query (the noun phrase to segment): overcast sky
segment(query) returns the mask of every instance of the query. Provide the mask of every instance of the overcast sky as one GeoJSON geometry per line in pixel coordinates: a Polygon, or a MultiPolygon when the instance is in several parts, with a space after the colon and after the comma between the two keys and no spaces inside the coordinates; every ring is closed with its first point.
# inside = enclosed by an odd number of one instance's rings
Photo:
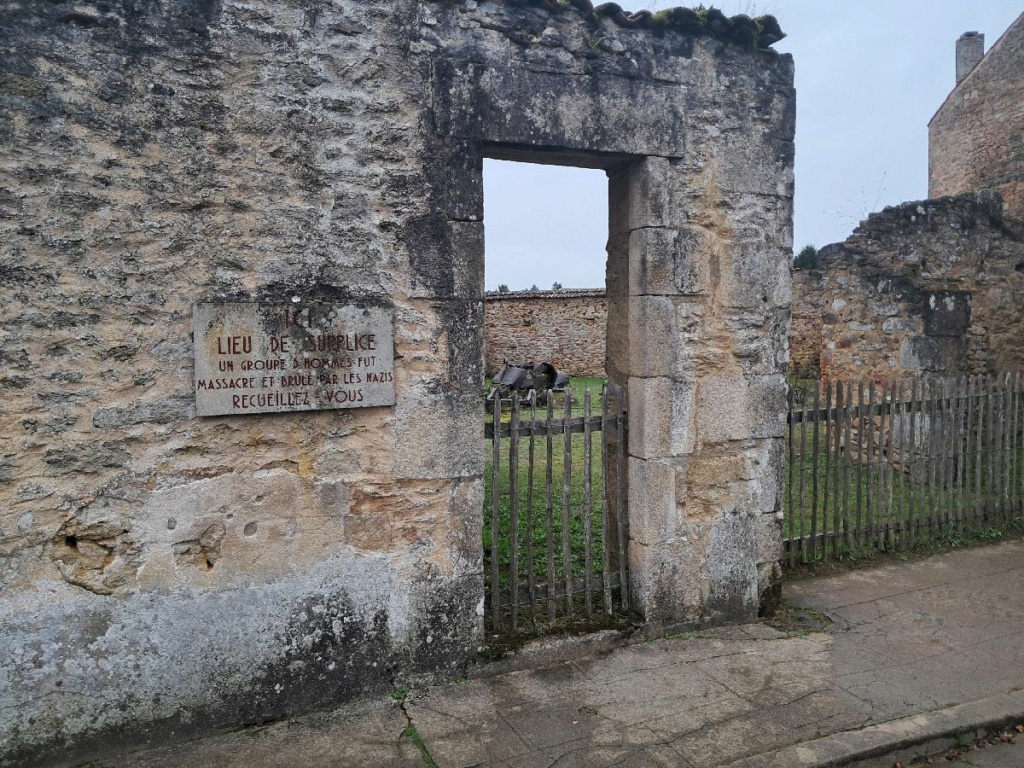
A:
{"type": "MultiPolygon", "coordinates": [[[[985,34],[986,51],[1024,9],[1022,0],[724,0],[714,3],[728,14],[775,14],[789,37],[773,47],[794,55],[797,94],[795,250],[809,243],[819,246],[845,239],[861,219],[884,206],[927,197],[927,123],[954,85],[954,42],[963,32],[975,30],[985,34]]],[[[486,286],[490,291],[505,283],[512,290],[552,287],[553,282],[576,288],[603,287],[607,222],[607,184],[604,172],[491,161],[485,162],[486,286]]],[[[619,0],[628,10],[665,8],[678,2],[619,0]]]]}

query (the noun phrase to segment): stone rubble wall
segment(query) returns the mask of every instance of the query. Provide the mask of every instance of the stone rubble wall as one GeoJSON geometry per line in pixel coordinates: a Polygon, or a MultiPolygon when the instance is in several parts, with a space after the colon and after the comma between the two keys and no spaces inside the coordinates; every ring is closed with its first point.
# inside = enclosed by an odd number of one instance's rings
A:
{"type": "Polygon", "coordinates": [[[604,290],[562,290],[554,291],[488,293],[485,299],[485,369],[488,376],[499,371],[506,360],[512,363],[547,362],[572,376],[603,377],[605,373],[607,306],[604,290]]]}
{"type": "Polygon", "coordinates": [[[429,63],[409,55],[410,42],[419,38],[420,2],[302,4],[274,0],[81,3],[20,0],[5,5],[0,35],[0,284],[3,294],[0,531],[0,765],[22,765],[46,754],[89,756],[131,742],[180,739],[203,730],[260,722],[384,689],[422,673],[459,674],[481,637],[482,344],[472,338],[483,295],[482,270],[455,296],[453,266],[414,266],[416,260],[447,248],[448,229],[472,237],[478,212],[453,212],[451,224],[424,227],[445,191],[427,177],[437,149],[428,145],[429,63]],[[293,298],[381,306],[393,314],[397,402],[394,407],[197,419],[193,391],[192,304],[205,301],[289,301],[293,298]]]}
{"type": "Polygon", "coordinates": [[[1004,216],[998,194],[981,193],[902,204],[869,216],[846,241],[820,249],[823,271],[800,273],[795,283],[792,350],[801,350],[794,360],[794,372],[809,370],[814,346],[820,351],[820,374],[840,378],[888,378],[935,373],[952,375],[1024,370],[1024,312],[1024,224],[1004,216]]]}
{"type": "Polygon", "coordinates": [[[790,359],[789,374],[790,378],[807,379],[816,379],[820,377],[820,362],[823,336],[821,295],[824,273],[819,270],[806,270],[798,269],[793,271],[793,288],[792,317],[790,331],[790,359]]]}
{"type": "Polygon", "coordinates": [[[993,46],[978,65],[950,94],[929,123],[929,197],[936,198],[990,188],[999,191],[1003,197],[1006,215],[1018,219],[1024,219],[1024,111],[1020,107],[1024,100],[1024,14],[1022,14],[993,46]]]}

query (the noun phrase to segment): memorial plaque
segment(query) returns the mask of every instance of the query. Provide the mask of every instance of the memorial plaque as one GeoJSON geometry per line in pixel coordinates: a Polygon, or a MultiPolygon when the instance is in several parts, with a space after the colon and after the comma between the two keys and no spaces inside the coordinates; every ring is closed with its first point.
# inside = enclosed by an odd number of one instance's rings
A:
{"type": "Polygon", "coordinates": [[[395,405],[392,313],[388,309],[296,301],[289,304],[241,303],[219,304],[197,304],[194,309],[195,382],[197,414],[201,416],[251,414],[395,405]]]}

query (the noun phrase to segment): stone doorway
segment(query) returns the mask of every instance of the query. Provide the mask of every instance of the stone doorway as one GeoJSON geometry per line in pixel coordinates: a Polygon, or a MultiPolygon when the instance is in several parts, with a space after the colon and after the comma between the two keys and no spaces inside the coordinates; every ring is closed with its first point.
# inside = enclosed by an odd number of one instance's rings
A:
{"type": "MultiPolygon", "coordinates": [[[[761,596],[778,582],[780,547],[780,497],[786,384],[784,374],[790,281],[793,110],[790,61],[771,52],[752,54],[699,41],[672,53],[675,69],[660,69],[658,78],[592,69],[572,73],[550,66],[509,67],[504,53],[483,48],[466,58],[440,58],[432,69],[434,121],[440,144],[449,154],[449,212],[482,216],[482,158],[601,168],[609,177],[607,376],[626,393],[630,424],[624,486],[629,512],[627,548],[631,599],[652,626],[698,625],[756,618],[761,596]]],[[[455,274],[483,274],[482,232],[455,245],[455,274]]]]}

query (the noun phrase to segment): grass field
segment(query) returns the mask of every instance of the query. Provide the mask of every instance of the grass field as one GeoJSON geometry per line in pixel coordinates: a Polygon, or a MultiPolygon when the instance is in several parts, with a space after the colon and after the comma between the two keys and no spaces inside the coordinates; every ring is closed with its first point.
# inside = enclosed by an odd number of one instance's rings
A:
{"type": "MultiPolygon", "coordinates": [[[[565,550],[569,551],[568,568],[575,579],[586,574],[585,543],[588,535],[587,518],[590,522],[589,536],[592,548],[592,567],[601,570],[603,510],[605,488],[602,460],[602,433],[595,430],[592,435],[589,453],[581,432],[570,435],[569,467],[566,467],[565,436],[560,433],[520,438],[517,454],[519,468],[514,482],[518,489],[517,551],[520,575],[532,571],[538,581],[547,581],[550,569],[556,582],[566,578],[565,550]],[[587,481],[589,468],[590,487],[588,508],[587,481]],[[567,488],[564,479],[567,475],[569,479],[567,488]]],[[[501,439],[499,446],[498,472],[494,473],[493,441],[485,440],[486,479],[484,542],[485,557],[490,559],[492,550],[493,487],[498,487],[498,556],[502,586],[511,580],[513,513],[511,439],[501,439]]],[[[574,378],[570,384],[572,416],[584,414],[584,391],[590,387],[592,416],[600,414],[601,379],[574,378]]],[[[559,424],[564,411],[564,399],[556,395],[553,420],[559,424]]],[[[529,422],[534,416],[531,408],[522,408],[520,422],[529,422]]],[[[537,420],[544,421],[548,409],[537,407],[537,420]]],[[[506,407],[501,419],[507,422],[512,416],[506,407]]],[[[486,578],[491,579],[491,567],[488,561],[486,578]]]]}
{"type": "Polygon", "coordinates": [[[961,538],[991,537],[1019,517],[1024,495],[1021,451],[1001,451],[981,456],[949,447],[939,449],[939,458],[929,463],[920,457],[911,462],[899,454],[893,464],[875,455],[871,464],[825,454],[825,426],[819,426],[819,454],[813,455],[813,429],[803,439],[798,433],[792,461],[789,457],[789,441],[787,437],[783,528],[784,538],[796,540],[813,536],[828,538],[825,549],[809,546],[807,560],[855,554],[858,549],[880,545],[888,549],[904,549],[921,540],[946,539],[954,543],[961,538]]]}
{"type": "MultiPolygon", "coordinates": [[[[1024,506],[1024,457],[1020,448],[978,458],[965,453],[962,468],[958,451],[931,467],[922,461],[907,467],[888,465],[874,456],[873,464],[825,456],[825,426],[819,426],[819,454],[812,457],[813,434],[810,428],[802,441],[798,432],[791,468],[788,437],[786,441],[783,536],[798,541],[813,534],[828,547],[808,546],[807,561],[852,556],[868,548],[904,549],[920,542],[944,540],[954,545],[962,540],[998,537],[1002,531],[1021,528],[1021,511],[1024,506]]],[[[551,460],[548,464],[548,437],[534,437],[532,478],[529,438],[521,438],[518,453],[519,502],[517,550],[521,579],[530,568],[538,580],[546,582],[550,564],[557,582],[566,578],[563,532],[567,532],[570,553],[569,569],[575,579],[587,572],[583,553],[586,535],[585,466],[583,435],[571,435],[568,505],[564,504],[562,479],[565,469],[564,436],[555,433],[550,440],[551,460]],[[545,490],[549,467],[552,480],[550,504],[545,490]]],[[[498,485],[498,557],[503,587],[511,580],[512,549],[510,440],[500,442],[498,485]]],[[[594,432],[590,458],[591,485],[590,520],[594,570],[601,570],[604,487],[599,434],[594,432]]],[[[485,441],[487,488],[485,506],[484,544],[488,559],[491,554],[493,465],[491,441],[485,441]]],[[[602,379],[573,379],[572,416],[583,414],[582,390],[591,387],[593,412],[599,410],[602,379]]],[[[561,418],[564,400],[558,399],[553,410],[556,421],[561,418]]],[[[531,409],[523,408],[520,418],[524,422],[532,419],[531,409]]],[[[546,408],[537,408],[537,419],[546,417],[546,408]]],[[[511,418],[507,407],[502,414],[503,422],[511,418]]]]}

